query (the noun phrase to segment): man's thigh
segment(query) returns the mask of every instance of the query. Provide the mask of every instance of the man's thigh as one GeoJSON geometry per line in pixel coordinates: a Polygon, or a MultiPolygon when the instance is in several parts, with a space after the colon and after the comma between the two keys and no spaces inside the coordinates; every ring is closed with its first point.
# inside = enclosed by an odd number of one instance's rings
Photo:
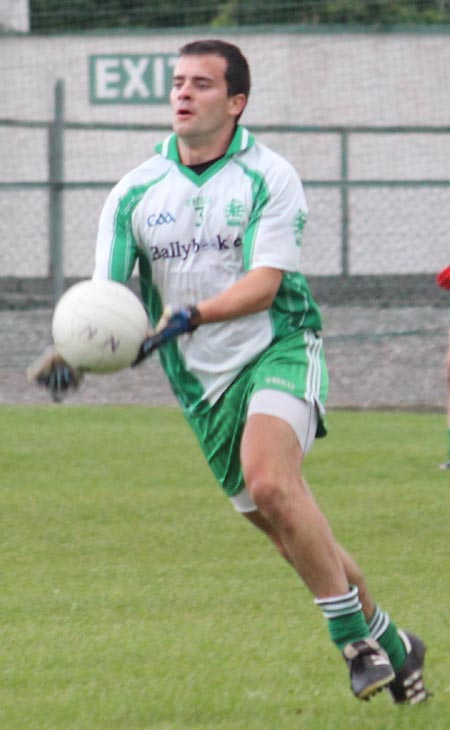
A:
{"type": "MultiPolygon", "coordinates": [[[[256,392],[251,398],[248,409],[248,415],[241,446],[241,461],[245,478],[256,470],[263,470],[274,479],[285,478],[287,472],[298,473],[304,455],[311,447],[315,438],[319,417],[315,405],[284,392],[272,390],[262,390],[256,392]]],[[[238,495],[231,497],[231,501],[236,510],[243,513],[255,512],[256,506],[246,486],[238,495]]]]}

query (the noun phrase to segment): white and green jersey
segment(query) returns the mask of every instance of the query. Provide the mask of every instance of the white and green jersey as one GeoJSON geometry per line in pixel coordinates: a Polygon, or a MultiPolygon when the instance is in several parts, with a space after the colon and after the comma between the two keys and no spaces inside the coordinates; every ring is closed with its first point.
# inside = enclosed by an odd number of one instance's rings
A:
{"type": "Polygon", "coordinates": [[[191,335],[183,336],[161,349],[161,361],[176,394],[187,412],[215,403],[242,369],[274,341],[304,329],[321,330],[320,314],[300,269],[302,234],[307,216],[307,208],[301,183],[293,167],[284,159],[258,142],[244,127],[238,126],[226,155],[200,175],[180,163],[176,135],[171,133],[156,149],[157,154],[126,175],[110,193],[100,218],[94,278],[107,278],[126,283],[138,262],[142,296],[154,325],[168,303],[175,308],[194,304],[218,294],[256,267],[274,267],[284,272],[281,286],[270,309],[231,321],[203,325],[191,335]]]}

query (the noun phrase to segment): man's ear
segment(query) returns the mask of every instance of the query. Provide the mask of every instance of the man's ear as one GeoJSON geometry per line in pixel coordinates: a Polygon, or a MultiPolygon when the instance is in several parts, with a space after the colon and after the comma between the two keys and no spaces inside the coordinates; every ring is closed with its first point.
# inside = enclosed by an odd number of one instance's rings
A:
{"type": "Polygon", "coordinates": [[[245,107],[247,102],[247,98],[245,94],[239,93],[229,98],[229,107],[231,115],[237,117],[241,115],[245,107]]]}

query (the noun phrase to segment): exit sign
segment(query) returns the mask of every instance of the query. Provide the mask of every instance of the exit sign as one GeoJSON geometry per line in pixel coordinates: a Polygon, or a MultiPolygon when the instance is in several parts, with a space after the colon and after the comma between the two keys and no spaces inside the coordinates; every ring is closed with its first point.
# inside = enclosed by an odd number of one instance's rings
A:
{"type": "Polygon", "coordinates": [[[89,57],[90,100],[91,104],[168,104],[172,83],[173,68],[178,58],[177,54],[148,54],[144,55],[126,54],[108,54],[106,55],[93,55],[89,57]]]}

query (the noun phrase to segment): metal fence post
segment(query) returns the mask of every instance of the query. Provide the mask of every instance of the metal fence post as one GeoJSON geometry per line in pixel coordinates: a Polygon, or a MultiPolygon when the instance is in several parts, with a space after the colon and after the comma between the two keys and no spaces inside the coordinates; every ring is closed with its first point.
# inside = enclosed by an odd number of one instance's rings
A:
{"type": "Polygon", "coordinates": [[[349,275],[349,191],[347,183],[348,181],[348,143],[349,133],[346,129],[341,132],[341,274],[345,277],[349,275]]]}
{"type": "Polygon", "coordinates": [[[49,126],[48,141],[49,189],[49,274],[53,304],[58,301],[64,290],[64,271],[63,260],[64,248],[63,233],[64,213],[63,208],[64,182],[64,83],[60,78],[55,84],[54,91],[54,118],[49,126]]]}

